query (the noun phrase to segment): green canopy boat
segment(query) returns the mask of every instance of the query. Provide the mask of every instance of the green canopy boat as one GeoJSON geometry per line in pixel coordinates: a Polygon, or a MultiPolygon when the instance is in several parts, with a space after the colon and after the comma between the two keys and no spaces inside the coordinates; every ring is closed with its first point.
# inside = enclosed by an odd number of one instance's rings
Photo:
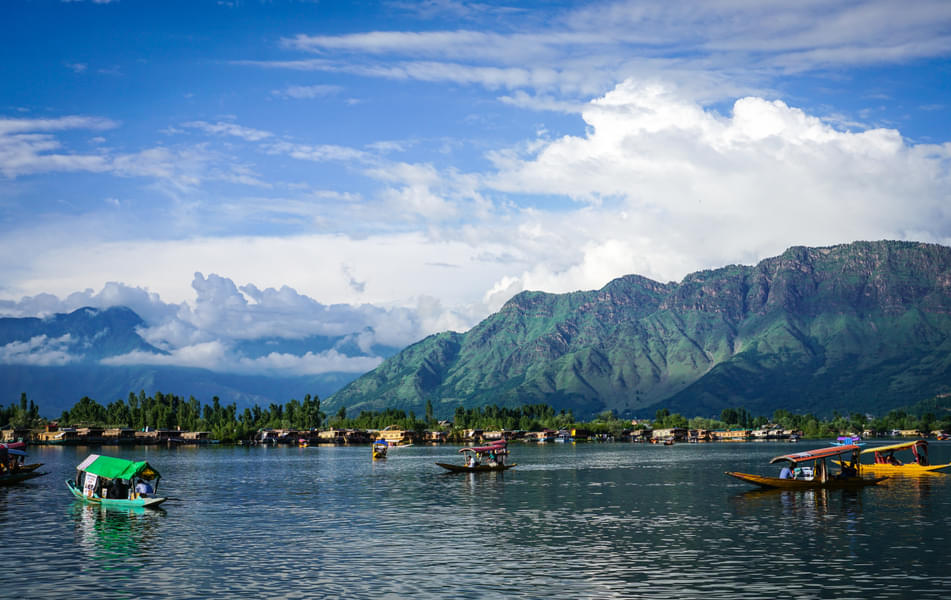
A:
{"type": "Polygon", "coordinates": [[[131,461],[124,459],[92,454],[76,467],[77,473],[75,479],[66,481],[67,487],[74,496],[87,502],[110,506],[156,508],[168,498],[155,496],[161,475],[145,461],[131,461]]]}

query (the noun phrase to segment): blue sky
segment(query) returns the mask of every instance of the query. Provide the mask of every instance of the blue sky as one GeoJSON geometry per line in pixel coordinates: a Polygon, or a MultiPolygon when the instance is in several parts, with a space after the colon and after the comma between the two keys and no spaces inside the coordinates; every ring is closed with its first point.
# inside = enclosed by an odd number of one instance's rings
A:
{"type": "MultiPolygon", "coordinates": [[[[633,272],[662,281],[678,280],[691,271],[734,263],[751,264],[793,245],[826,245],[868,238],[951,242],[951,60],[951,4],[943,0],[818,2],[701,1],[567,2],[98,1],[11,0],[5,4],[0,41],[0,313],[6,316],[41,315],[85,306],[129,305],[149,321],[148,339],[172,353],[162,360],[211,368],[314,373],[372,367],[374,343],[401,347],[437,330],[466,330],[524,288],[558,292],[599,288],[615,277],[633,272]],[[256,336],[349,336],[367,356],[335,354],[239,356],[240,341],[256,336]]],[[[43,362],[44,340],[37,340],[28,355],[0,351],[0,360],[43,362]]]]}

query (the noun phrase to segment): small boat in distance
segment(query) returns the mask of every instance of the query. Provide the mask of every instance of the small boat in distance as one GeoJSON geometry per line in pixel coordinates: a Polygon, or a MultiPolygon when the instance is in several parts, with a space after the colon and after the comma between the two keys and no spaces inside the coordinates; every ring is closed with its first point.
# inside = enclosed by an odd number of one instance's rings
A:
{"type": "Polygon", "coordinates": [[[488,445],[479,447],[467,447],[459,450],[464,456],[464,464],[457,464],[436,462],[435,464],[452,472],[476,472],[503,471],[514,467],[517,463],[506,464],[505,460],[508,454],[507,441],[501,440],[488,445]]]}
{"type": "Polygon", "coordinates": [[[868,448],[862,451],[862,455],[873,454],[873,463],[859,463],[860,472],[892,474],[907,474],[934,473],[951,468],[951,463],[932,465],[928,459],[928,444],[926,440],[921,439],[877,447],[868,448]],[[903,461],[896,457],[894,453],[909,450],[911,454],[911,460],[903,461]]]}
{"type": "Polygon", "coordinates": [[[832,443],[835,445],[858,445],[860,446],[864,445],[860,436],[854,435],[850,435],[846,436],[839,436],[835,442],[832,443]]]}
{"type": "Polygon", "coordinates": [[[378,440],[373,443],[372,448],[372,459],[382,459],[387,457],[388,448],[388,444],[386,440],[378,440]]]}
{"type": "Polygon", "coordinates": [[[6,444],[0,444],[0,486],[11,485],[47,474],[47,472],[36,471],[43,463],[24,464],[27,453],[22,449],[26,445],[21,442],[6,444]]]}
{"type": "Polygon", "coordinates": [[[858,471],[859,446],[852,444],[848,444],[779,456],[772,459],[769,464],[786,463],[779,477],[766,476],[736,472],[725,472],[730,476],[766,488],[797,490],[819,488],[857,488],[879,483],[888,477],[864,478],[860,477],[858,471]],[[835,474],[830,473],[826,459],[843,456],[851,453],[850,461],[840,461],[841,472],[835,474]]]}
{"type": "Polygon", "coordinates": [[[76,467],[77,474],[74,480],[66,480],[66,486],[75,497],[86,502],[107,506],[156,508],[168,498],[155,496],[161,475],[145,461],[136,462],[123,459],[92,454],[76,467]]]}

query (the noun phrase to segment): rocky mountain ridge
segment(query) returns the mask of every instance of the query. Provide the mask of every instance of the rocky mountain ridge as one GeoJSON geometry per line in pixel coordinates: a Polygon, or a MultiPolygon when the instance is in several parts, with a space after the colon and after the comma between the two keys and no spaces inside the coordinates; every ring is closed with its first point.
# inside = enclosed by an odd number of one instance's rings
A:
{"type": "Polygon", "coordinates": [[[951,249],[934,244],[883,241],[864,242],[819,248],[796,247],[752,266],[733,265],[691,274],[678,283],[659,283],[633,274],[616,279],[599,290],[561,294],[523,291],[467,333],[442,332],[412,345],[336,393],[326,403],[328,411],[344,405],[348,411],[393,407],[420,412],[429,400],[440,414],[451,414],[456,406],[507,405],[542,402],[586,416],[608,409],[625,416],[648,416],[662,406],[691,416],[717,415],[722,408],[743,406],[761,415],[782,408],[799,412],[878,411],[906,405],[951,388],[951,249]]]}

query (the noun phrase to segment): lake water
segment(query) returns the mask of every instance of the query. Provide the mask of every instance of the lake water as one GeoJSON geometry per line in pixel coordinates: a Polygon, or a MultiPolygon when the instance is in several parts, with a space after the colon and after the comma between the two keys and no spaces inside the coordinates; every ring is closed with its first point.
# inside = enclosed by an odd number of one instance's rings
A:
{"type": "MultiPolygon", "coordinates": [[[[392,450],[386,460],[371,461],[369,447],[254,448],[234,447],[129,448],[30,447],[30,462],[44,462],[50,474],[19,486],[0,488],[0,543],[7,558],[0,572],[0,598],[242,597],[283,598],[547,598],[778,598],[938,598],[951,590],[951,474],[895,479],[858,491],[762,492],[722,474],[727,470],[772,474],[779,469],[767,464],[772,456],[823,446],[819,441],[796,444],[764,443],[657,446],[636,444],[510,445],[515,468],[504,473],[450,474],[432,463],[457,460],[456,446],[417,446],[392,450]],[[175,497],[159,511],[102,509],[74,501],[63,482],[89,452],[150,461],[163,475],[160,494],[175,497]]],[[[931,443],[931,462],[951,462],[951,443],[931,443]]]]}

